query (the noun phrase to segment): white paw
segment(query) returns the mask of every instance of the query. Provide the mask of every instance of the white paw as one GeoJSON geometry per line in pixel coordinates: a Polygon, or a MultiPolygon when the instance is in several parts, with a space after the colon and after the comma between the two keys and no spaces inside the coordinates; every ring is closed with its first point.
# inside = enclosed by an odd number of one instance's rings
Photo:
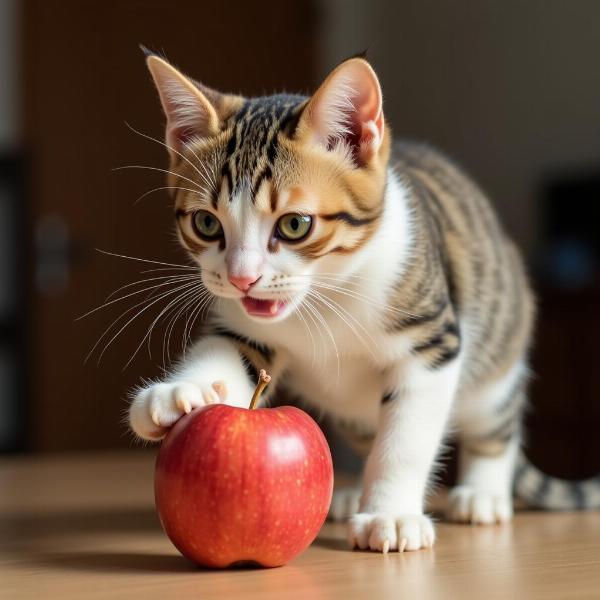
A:
{"type": "Polygon", "coordinates": [[[361,496],[361,488],[357,486],[345,487],[334,490],[333,496],[329,511],[328,518],[334,521],[346,521],[352,515],[358,512],[360,498],[361,496]]]}
{"type": "Polygon", "coordinates": [[[467,486],[457,486],[450,491],[448,499],[449,503],[448,518],[453,521],[475,524],[489,524],[510,522],[512,515],[512,499],[509,495],[480,490],[467,486]]]}
{"type": "Polygon", "coordinates": [[[136,395],[130,407],[129,420],[132,430],[141,438],[153,441],[160,440],[171,426],[183,415],[189,413],[192,409],[215,403],[224,401],[227,395],[226,384],[220,380],[207,385],[200,385],[187,381],[175,381],[154,384],[145,389],[141,389],[136,395]]]}
{"type": "Polygon", "coordinates": [[[396,550],[400,552],[432,547],[435,540],[435,532],[431,519],[425,515],[411,514],[394,517],[386,514],[358,513],[350,518],[348,526],[348,540],[351,548],[368,549],[385,553],[396,550]]]}

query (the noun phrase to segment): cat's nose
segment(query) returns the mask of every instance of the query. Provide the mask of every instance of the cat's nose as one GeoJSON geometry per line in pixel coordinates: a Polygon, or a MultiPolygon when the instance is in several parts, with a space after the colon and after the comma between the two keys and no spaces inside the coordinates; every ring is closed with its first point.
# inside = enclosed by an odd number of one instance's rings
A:
{"type": "Polygon", "coordinates": [[[229,275],[228,278],[231,283],[238,289],[243,292],[247,292],[261,277],[249,276],[237,276],[229,275]]]}

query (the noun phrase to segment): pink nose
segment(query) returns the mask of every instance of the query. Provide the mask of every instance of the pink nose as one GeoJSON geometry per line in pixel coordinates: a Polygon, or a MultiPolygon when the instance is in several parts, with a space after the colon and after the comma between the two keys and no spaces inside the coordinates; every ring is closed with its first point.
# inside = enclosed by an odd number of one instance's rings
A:
{"type": "Polygon", "coordinates": [[[260,277],[244,276],[235,276],[229,275],[228,278],[231,283],[237,288],[241,291],[246,292],[250,289],[250,287],[256,283],[260,277]]]}

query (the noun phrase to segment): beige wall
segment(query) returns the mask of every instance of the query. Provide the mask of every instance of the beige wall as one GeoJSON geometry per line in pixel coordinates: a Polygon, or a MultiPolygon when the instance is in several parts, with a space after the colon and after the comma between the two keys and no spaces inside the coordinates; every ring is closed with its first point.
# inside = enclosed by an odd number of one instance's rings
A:
{"type": "Polygon", "coordinates": [[[322,1],[327,11],[324,29],[323,71],[342,58],[368,47],[370,56],[381,77],[384,86],[385,110],[396,135],[428,140],[457,158],[491,194],[509,230],[521,245],[531,252],[537,239],[536,191],[540,179],[550,172],[590,165],[600,167],[600,3],[596,0],[422,0],[322,1]]]}

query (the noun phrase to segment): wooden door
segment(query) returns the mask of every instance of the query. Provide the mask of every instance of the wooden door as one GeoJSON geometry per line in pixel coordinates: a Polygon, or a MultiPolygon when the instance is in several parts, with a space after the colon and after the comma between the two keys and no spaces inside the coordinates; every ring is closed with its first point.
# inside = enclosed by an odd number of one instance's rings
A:
{"type": "Polygon", "coordinates": [[[86,365],[83,359],[105,328],[131,301],[76,322],[75,317],[100,304],[115,288],[145,276],[139,274],[147,265],[99,254],[94,248],[158,261],[183,262],[173,237],[172,211],[166,192],[155,192],[136,204],[135,199],[152,188],[164,185],[162,173],[134,169],[113,172],[114,167],[136,164],[166,169],[168,159],[162,147],[133,133],[126,125],[160,139],[164,120],[138,44],[160,51],[186,72],[216,88],[248,94],[310,89],[314,83],[316,14],[311,2],[285,3],[269,0],[259,4],[236,0],[223,3],[191,1],[27,0],[23,6],[23,89],[26,142],[30,168],[31,306],[29,330],[31,347],[29,447],[41,450],[102,448],[129,445],[132,441],[121,421],[127,392],[140,378],[160,375],[160,338],[154,346],[153,359],[142,351],[127,369],[122,370],[157,310],[151,309],[114,341],[97,366],[97,352],[86,365]]]}

